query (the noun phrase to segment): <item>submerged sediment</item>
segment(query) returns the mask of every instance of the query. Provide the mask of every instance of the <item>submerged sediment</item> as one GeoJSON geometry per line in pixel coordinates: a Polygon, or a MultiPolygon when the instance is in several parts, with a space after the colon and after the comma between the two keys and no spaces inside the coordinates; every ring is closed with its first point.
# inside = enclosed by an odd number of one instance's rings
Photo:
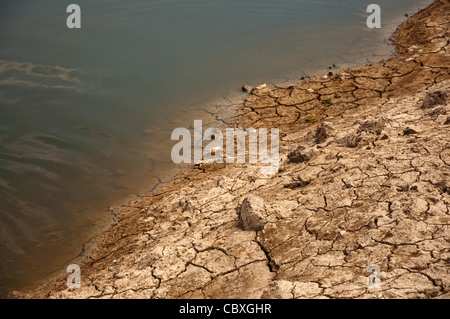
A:
{"type": "Polygon", "coordinates": [[[450,35],[450,1],[439,0],[398,27],[392,39],[396,47],[396,54],[387,60],[355,68],[333,71],[332,75],[315,77],[291,86],[254,89],[232,118],[220,119],[229,125],[245,128],[280,128],[280,170],[275,176],[261,175],[260,165],[234,164],[183,171],[171,182],[128,205],[81,266],[82,284],[81,289],[67,289],[65,272],[38,289],[16,297],[37,298],[374,298],[413,298],[448,297],[450,284],[450,35]],[[368,265],[378,265],[381,270],[381,288],[367,289],[368,265]]]}

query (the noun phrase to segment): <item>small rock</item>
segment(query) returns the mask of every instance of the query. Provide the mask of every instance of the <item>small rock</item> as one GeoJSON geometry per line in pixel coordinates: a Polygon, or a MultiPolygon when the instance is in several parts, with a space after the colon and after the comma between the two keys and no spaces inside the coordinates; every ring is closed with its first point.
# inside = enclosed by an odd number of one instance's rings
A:
{"type": "Polygon", "coordinates": [[[345,145],[347,147],[352,148],[356,148],[359,144],[361,142],[362,138],[360,135],[355,134],[353,135],[349,135],[342,139],[341,144],[345,145]]]}
{"type": "Polygon", "coordinates": [[[429,114],[429,115],[432,119],[436,119],[439,115],[445,115],[446,113],[446,111],[441,107],[440,107],[433,109],[429,114]]]}
{"type": "Polygon", "coordinates": [[[308,161],[314,156],[315,152],[313,149],[305,149],[305,147],[301,146],[294,150],[289,153],[288,157],[291,162],[296,163],[306,162],[308,161]]]}
{"type": "Polygon", "coordinates": [[[422,108],[431,108],[438,105],[445,105],[448,97],[447,93],[442,91],[436,91],[428,94],[425,98],[423,102],[422,108]]]}
{"type": "Polygon", "coordinates": [[[302,188],[307,186],[311,183],[309,181],[305,181],[300,178],[302,177],[299,177],[297,178],[298,182],[296,182],[284,185],[285,188],[292,189],[292,190],[298,188],[302,188]]]}
{"type": "Polygon", "coordinates": [[[252,87],[251,87],[247,85],[243,85],[242,87],[242,91],[246,93],[250,93],[252,91],[252,87]]]}
{"type": "Polygon", "coordinates": [[[369,120],[362,123],[358,129],[358,133],[360,133],[364,132],[372,134],[381,135],[382,132],[385,127],[385,123],[383,119],[379,120],[369,120]]]}
{"type": "Polygon", "coordinates": [[[450,117],[448,117],[445,122],[444,125],[450,125],[450,117]]]}
{"type": "Polygon", "coordinates": [[[330,134],[329,134],[332,129],[332,128],[329,124],[325,123],[323,123],[316,129],[315,134],[315,143],[317,144],[321,144],[327,140],[329,138],[330,134]]]}
{"type": "Polygon", "coordinates": [[[258,86],[254,89],[258,90],[261,90],[267,88],[267,84],[263,84],[258,86]]]}
{"type": "Polygon", "coordinates": [[[237,209],[238,213],[240,222],[244,230],[248,230],[259,231],[264,227],[266,220],[267,214],[265,209],[265,205],[264,201],[260,196],[251,195],[244,199],[241,205],[237,209]]]}
{"type": "Polygon", "coordinates": [[[314,93],[315,91],[316,90],[310,88],[306,90],[310,93],[314,93]]]}
{"type": "Polygon", "coordinates": [[[409,127],[408,127],[403,130],[403,134],[406,136],[408,135],[412,135],[417,134],[417,131],[409,127]]]}

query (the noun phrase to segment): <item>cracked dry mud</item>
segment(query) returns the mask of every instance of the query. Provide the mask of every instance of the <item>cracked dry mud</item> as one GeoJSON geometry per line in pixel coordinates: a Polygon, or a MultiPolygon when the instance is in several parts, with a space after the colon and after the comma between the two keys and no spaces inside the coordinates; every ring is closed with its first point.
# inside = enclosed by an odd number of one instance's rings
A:
{"type": "Polygon", "coordinates": [[[398,49],[393,57],[378,63],[340,71],[326,78],[317,76],[289,87],[254,89],[234,117],[221,119],[230,125],[246,128],[280,127],[280,172],[273,176],[261,176],[259,165],[243,164],[184,171],[172,182],[129,204],[82,265],[82,289],[67,290],[65,273],[41,287],[23,296],[29,298],[379,298],[447,298],[450,292],[450,105],[450,44],[449,40],[450,2],[441,0],[418,13],[398,28],[392,39],[398,49]],[[367,289],[367,268],[370,264],[380,265],[382,285],[380,289],[367,289]],[[259,210],[249,223],[256,223],[257,227],[242,227],[241,205],[248,197],[245,210],[259,210]],[[301,161],[289,161],[305,149],[310,153],[301,161]]]}

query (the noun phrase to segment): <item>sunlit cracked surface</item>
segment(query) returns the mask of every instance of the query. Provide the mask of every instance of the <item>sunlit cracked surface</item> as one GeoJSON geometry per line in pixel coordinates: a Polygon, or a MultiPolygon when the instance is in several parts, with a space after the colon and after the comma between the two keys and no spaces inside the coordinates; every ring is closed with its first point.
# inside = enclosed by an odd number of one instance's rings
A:
{"type": "Polygon", "coordinates": [[[317,76],[290,87],[254,89],[234,117],[216,117],[225,123],[243,128],[280,127],[281,139],[280,147],[281,163],[279,174],[272,176],[260,175],[260,166],[247,164],[204,167],[183,172],[174,181],[135,201],[122,210],[112,228],[99,242],[98,246],[82,265],[82,289],[67,290],[64,274],[26,297],[75,298],[425,298],[448,297],[450,284],[450,76],[449,33],[450,5],[449,1],[438,1],[401,25],[393,37],[398,52],[390,59],[374,64],[336,72],[326,77],[317,76]],[[257,196],[258,203],[252,206],[263,226],[259,231],[242,228],[241,203],[250,195],[257,196]],[[381,267],[381,288],[368,289],[366,268],[373,263],[381,267]],[[435,91],[448,98],[433,100],[424,107],[424,99],[435,91]],[[292,161],[287,156],[296,152],[311,152],[301,161],[292,161]]]}

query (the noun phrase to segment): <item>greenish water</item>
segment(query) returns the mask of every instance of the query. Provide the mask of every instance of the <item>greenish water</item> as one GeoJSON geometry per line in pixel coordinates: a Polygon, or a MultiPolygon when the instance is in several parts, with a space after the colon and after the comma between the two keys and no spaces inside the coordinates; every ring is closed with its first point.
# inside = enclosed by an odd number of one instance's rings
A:
{"type": "Polygon", "coordinates": [[[240,87],[244,85],[295,83],[301,76],[325,71],[328,65],[350,66],[379,60],[390,55],[393,49],[386,40],[400,22],[406,20],[405,13],[412,13],[432,2],[423,0],[377,1],[382,9],[382,29],[372,30],[366,27],[366,8],[372,1],[291,0],[269,1],[201,0],[185,0],[75,1],[82,9],[82,29],[69,30],[66,25],[68,1],[44,0],[39,1],[17,0],[0,3],[0,295],[5,297],[7,292],[36,282],[51,272],[65,268],[69,260],[81,252],[83,242],[103,229],[112,217],[108,207],[122,204],[137,194],[142,193],[170,177],[174,169],[170,159],[170,132],[177,127],[189,127],[200,116],[212,122],[215,117],[196,109],[211,107],[221,110],[243,98],[240,87]]]}

